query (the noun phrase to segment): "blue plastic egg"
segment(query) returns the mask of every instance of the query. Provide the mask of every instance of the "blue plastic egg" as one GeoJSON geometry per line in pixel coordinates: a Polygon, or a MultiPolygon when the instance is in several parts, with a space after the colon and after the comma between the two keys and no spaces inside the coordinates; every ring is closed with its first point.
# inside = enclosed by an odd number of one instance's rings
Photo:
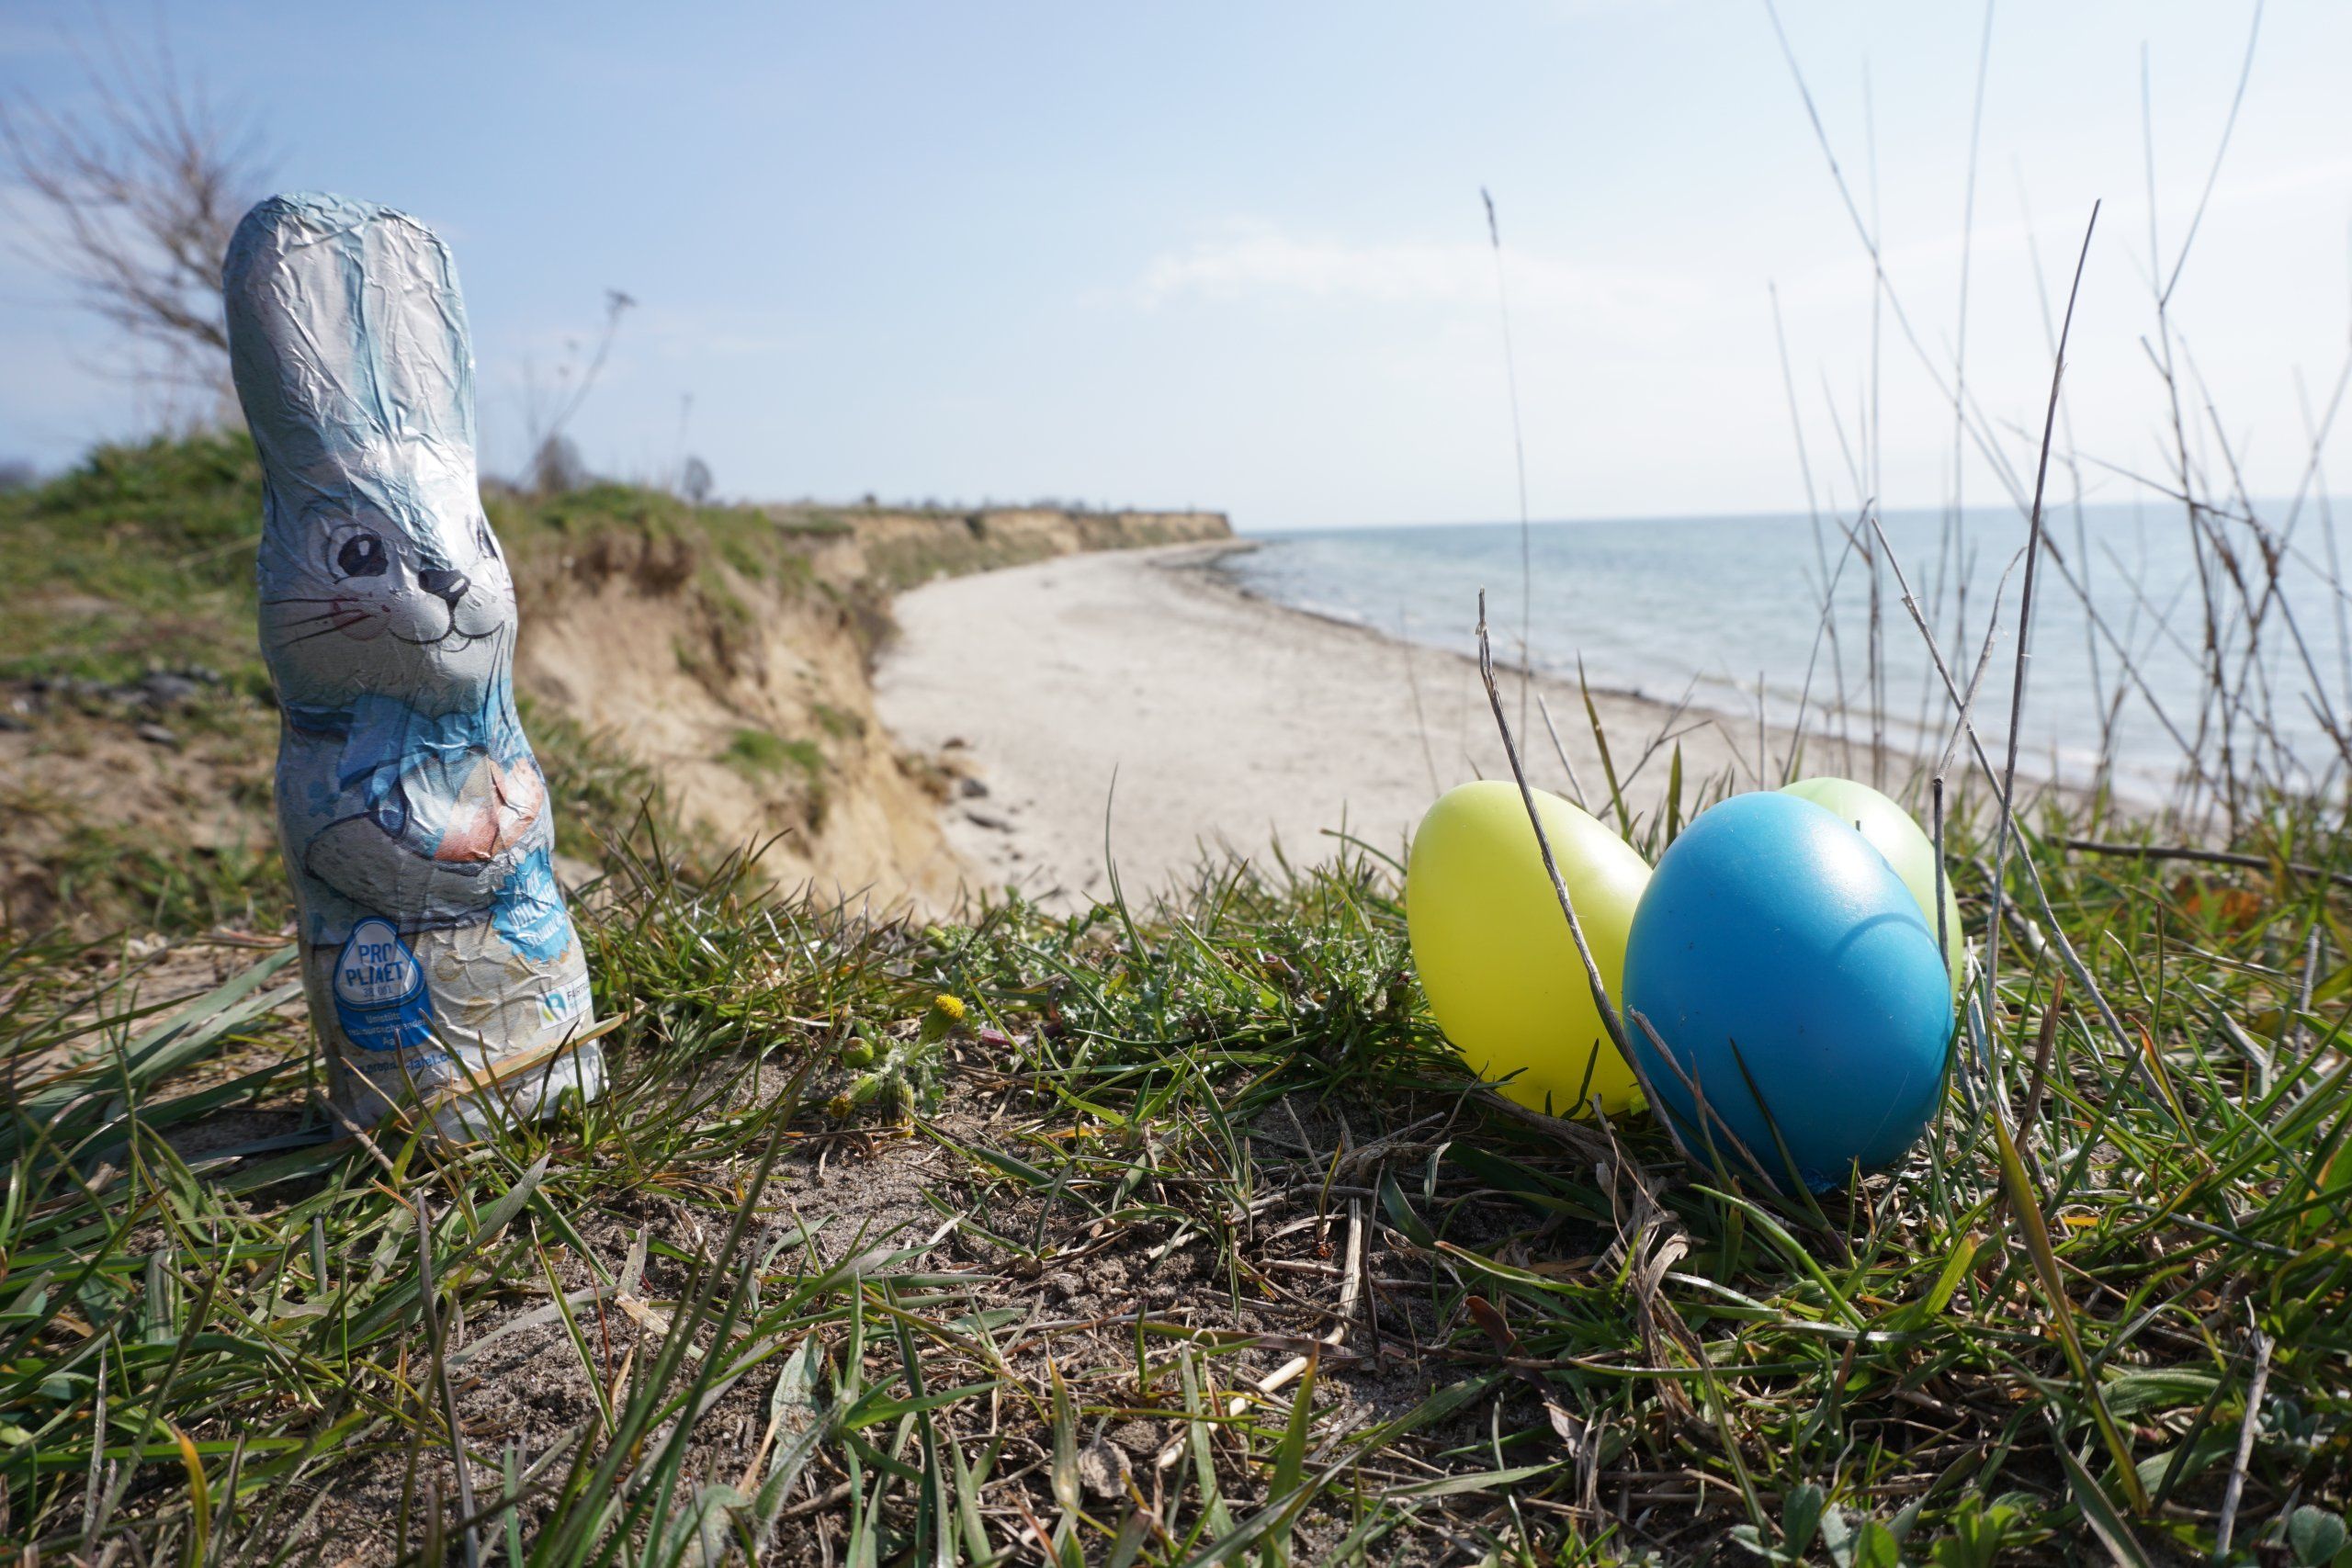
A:
{"type": "Polygon", "coordinates": [[[1953,1020],[1951,991],[1938,940],[1905,883],[1858,830],[1821,807],[1789,795],[1760,793],[1731,797],[1699,816],[1663,854],[1641,898],[1629,933],[1623,999],[1629,1039],[1657,1100],[1693,1157],[1786,1188],[1789,1167],[1815,1191],[1842,1186],[1857,1165],[1868,1171],[1899,1161],[1932,1115],[1939,1097],[1953,1020]],[[1677,1075],[1633,1016],[1645,1017],[1682,1068],[1677,1075]],[[1758,1170],[1725,1145],[1717,1119],[1755,1156],[1758,1170]],[[1695,1083],[1712,1112],[1703,1129],[1684,1074],[1695,1083]]]}

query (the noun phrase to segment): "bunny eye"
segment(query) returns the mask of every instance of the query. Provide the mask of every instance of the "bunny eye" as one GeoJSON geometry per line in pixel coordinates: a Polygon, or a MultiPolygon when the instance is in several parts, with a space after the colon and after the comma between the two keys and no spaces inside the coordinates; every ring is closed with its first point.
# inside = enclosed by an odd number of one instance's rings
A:
{"type": "Polygon", "coordinates": [[[334,558],[335,569],[345,579],[382,576],[389,569],[389,555],[381,539],[373,533],[355,532],[345,538],[336,548],[334,558]]]}

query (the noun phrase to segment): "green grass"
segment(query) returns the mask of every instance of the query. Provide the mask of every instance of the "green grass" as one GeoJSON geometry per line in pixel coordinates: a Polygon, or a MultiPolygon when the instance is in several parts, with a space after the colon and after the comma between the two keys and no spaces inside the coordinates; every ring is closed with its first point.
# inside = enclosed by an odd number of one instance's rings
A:
{"type": "MultiPolygon", "coordinates": [[[[1647,1117],[1603,1129],[1527,1117],[1464,1078],[1412,976],[1394,865],[1338,840],[1315,866],[1207,864],[1165,906],[1053,917],[1018,902],[922,928],[782,893],[676,826],[654,777],[560,714],[530,712],[569,855],[608,873],[577,902],[615,1077],[605,1100],[462,1150],[405,1138],[322,1142],[275,860],[84,823],[62,802],[0,797],[0,828],[67,823],[51,871],[104,924],[182,937],[166,951],[0,932],[0,1536],[58,1562],[450,1561],[464,1535],[505,1562],[1126,1562],[1775,1561],[1851,1564],[2212,1558],[2227,1515],[2234,1560],[2316,1563],[2336,1558],[2352,1495],[2352,1159],[2346,1158],[2352,847],[2342,795],[2246,808],[2228,866],[2067,851],[2143,830],[2076,799],[2046,804],[2007,861],[1997,934],[1986,814],[1955,810],[1948,857],[1979,963],[2001,941],[1998,995],[1968,1016],[1944,1109],[1904,1171],[1796,1203],[1686,1166],[1647,1117]],[[2098,989],[2058,985],[2062,935],[2098,989]]],[[[246,556],[259,503],[249,446],[225,438],[101,451],[72,476],[0,502],[0,677],[130,678],[156,662],[207,662],[230,677],[190,735],[266,756],[246,556]]],[[[491,498],[518,566],[686,590],[793,579],[823,531],[605,486],[548,502],[491,498]]],[[[815,745],[747,729],[727,750],[747,773],[818,772],[815,745]]],[[[1653,858],[1697,807],[1678,784],[1664,811],[1610,815],[1653,858]]],[[[821,601],[879,637],[878,597],[809,576],[821,601]]]]}
{"type": "Polygon", "coordinates": [[[821,826],[831,797],[824,751],[814,739],[805,737],[786,738],[763,728],[744,728],[734,730],[720,758],[747,779],[759,783],[783,778],[796,782],[800,788],[805,818],[812,829],[821,826]]]}
{"type": "MultiPolygon", "coordinates": [[[[2341,806],[2279,803],[2242,848],[2267,870],[2065,853],[2056,840],[2118,828],[2050,814],[2026,838],[2055,916],[2125,1027],[2122,1041],[2057,983],[2049,923],[2013,862],[2001,993],[1911,1165],[1815,1207],[1690,1171],[1645,1117],[1607,1132],[1516,1115],[1465,1081],[1413,983],[1393,866],[1356,850],[1298,874],[1211,864],[1168,907],[1055,919],[1018,904],[923,930],[774,894],[643,832],[582,911],[616,1082],[604,1101],[464,1151],[402,1140],[288,1147],[307,1073],[300,1026],[251,1008],[288,998],[281,949],[182,1014],[140,1003],[135,969],[98,980],[62,941],[17,947],[0,964],[0,1029],[17,1073],[0,1220],[0,1467],[10,1537],[86,1560],[443,1559],[461,1530],[443,1385],[459,1416],[481,1551],[516,1562],[679,1562],[757,1549],[768,1561],[1114,1562],[1711,1560],[1729,1537],[1781,1562],[2177,1561],[2211,1552],[2242,1441],[2235,1549],[2270,1562],[2324,1562],[2352,1495],[2352,1257],[2346,1254],[2347,899],[2287,864],[2352,865],[2341,806]],[[941,1041],[937,1099],[844,1104],[869,1063],[941,1029],[940,993],[966,1010],[941,1041]],[[420,1292],[419,1201],[445,1325],[437,1342],[420,1292]],[[42,1080],[35,1062],[64,1046],[94,1053],[80,1077],[42,1080]],[[243,1106],[247,1148],[187,1139],[243,1106]],[[1312,1346],[1306,1371],[1261,1393],[1257,1382],[1312,1346]]],[[[1981,960],[1990,846],[1964,813],[1950,847],[1981,960]]]]}
{"type": "MultiPolygon", "coordinates": [[[[38,925],[62,910],[84,934],[130,928],[184,934],[225,923],[273,929],[289,911],[269,818],[266,761],[277,750],[277,717],[255,638],[254,561],[262,507],[260,470],[249,438],[238,432],[96,447],[76,468],[38,487],[0,495],[0,689],[35,682],[131,682],[154,669],[209,668],[223,678],[196,703],[163,716],[193,744],[177,782],[198,796],[232,800],[249,820],[244,842],[220,846],[123,822],[112,801],[72,798],[0,768],[0,835],[40,843],[29,889],[9,889],[0,864],[0,924],[38,925]]],[[[817,583],[808,558],[817,539],[749,507],[695,507],[660,491],[603,482],[570,494],[538,499],[492,488],[483,497],[515,569],[525,615],[562,579],[594,587],[613,575],[698,597],[716,646],[677,649],[682,668],[726,656],[753,621],[726,570],[770,592],[815,592],[850,614],[869,649],[888,624],[876,590],[817,583]]],[[[629,836],[655,778],[559,710],[526,705],[526,724],[542,764],[576,806],[558,818],[559,851],[593,864],[599,842],[629,836]]],[[[51,700],[29,741],[36,749],[77,748],[152,716],[79,697],[51,700]]],[[[813,750],[798,742],[778,756],[742,759],[820,772],[813,750]]]]}
{"type": "MultiPolygon", "coordinates": [[[[0,681],[67,676],[110,681],[132,679],[157,665],[205,664],[230,674],[258,697],[267,691],[254,635],[254,550],[258,542],[262,502],[259,468],[250,439],[239,431],[96,447],[74,468],[41,485],[0,495],[0,681]]],[[[591,578],[623,570],[673,586],[721,584],[709,569],[721,561],[750,581],[804,590],[811,584],[810,539],[826,536],[750,507],[694,506],[659,491],[601,481],[571,494],[538,498],[492,487],[484,503],[514,563],[525,597],[557,572],[591,578]]]]}
{"type": "Polygon", "coordinates": [[[820,778],[825,762],[820,750],[809,739],[786,739],[765,729],[738,728],[730,738],[722,759],[750,777],[772,777],[791,769],[810,781],[820,778]]]}
{"type": "Polygon", "coordinates": [[[0,496],[0,680],[65,676],[104,681],[132,679],[156,665],[208,664],[251,684],[261,670],[253,630],[253,551],[258,540],[261,511],[258,465],[248,437],[224,434],[97,448],[75,469],[44,485],[0,496]]]}
{"type": "Polygon", "coordinates": [[[814,705],[813,715],[820,727],[830,736],[837,740],[860,739],[866,732],[865,719],[857,715],[820,702],[814,705]]]}
{"type": "Polygon", "coordinates": [[[111,824],[74,822],[51,863],[58,905],[106,919],[116,928],[154,932],[204,931],[224,926],[245,930],[274,929],[291,918],[291,901],[282,861],[274,842],[202,848],[111,824]]]}

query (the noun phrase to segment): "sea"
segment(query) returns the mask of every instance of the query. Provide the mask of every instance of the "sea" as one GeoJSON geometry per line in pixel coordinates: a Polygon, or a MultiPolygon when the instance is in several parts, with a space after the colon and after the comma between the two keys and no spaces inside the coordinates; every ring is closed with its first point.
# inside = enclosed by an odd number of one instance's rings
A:
{"type": "MultiPolygon", "coordinates": [[[[1995,756],[2007,734],[2028,525],[2014,510],[1887,513],[1881,519],[1886,547],[1863,556],[1840,520],[1781,514],[1534,523],[1526,532],[1527,572],[1519,523],[1470,523],[1267,532],[1224,567],[1245,589],[1273,602],[1440,649],[1472,654],[1481,590],[1498,663],[1518,659],[1527,584],[1526,653],[1539,671],[1740,717],[1833,731],[1843,721],[1867,741],[1872,579],[1875,572],[1887,740],[1914,753],[1942,751],[1956,715],[1896,578],[1907,581],[1957,682],[1966,686],[1991,634],[1994,643],[1972,716],[1995,756]]],[[[2019,769],[2076,784],[2102,776],[2124,796],[2161,797],[2184,775],[2187,747],[2199,744],[2210,777],[2220,759],[2219,707],[2209,701],[2199,554],[2178,505],[2098,503],[2046,513],[2047,552],[2036,574],[2019,769]]],[[[2267,724],[2311,788],[2342,777],[2330,728],[2352,710],[2352,634],[2335,536],[2352,527],[2310,502],[2262,511],[2282,558],[2278,590],[2245,691],[2268,693],[2267,724]]],[[[2224,587],[2218,629],[2235,682],[2246,616],[2235,590],[2224,587]]],[[[2256,535],[2241,522],[2220,525],[2248,581],[2265,582],[2256,535]]],[[[2201,570],[2219,583],[2229,568],[2209,548],[2201,570]]]]}

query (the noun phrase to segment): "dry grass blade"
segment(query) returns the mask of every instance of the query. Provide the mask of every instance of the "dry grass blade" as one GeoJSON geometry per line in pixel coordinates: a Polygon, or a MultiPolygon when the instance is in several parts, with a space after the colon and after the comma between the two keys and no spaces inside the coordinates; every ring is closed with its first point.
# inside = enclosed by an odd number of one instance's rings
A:
{"type": "Polygon", "coordinates": [[[2231,1550],[2237,1517],[2270,1370],[2274,1343],[2256,1327],[2250,1332],[2255,1352],[2255,1365],[2246,1394],[2246,1404],[2216,1529],[2216,1556],[2225,1558],[2231,1550]]]}
{"type": "MultiPolygon", "coordinates": [[[[1476,633],[1480,673],[1514,779],[1537,842],[1542,861],[1584,968],[1593,1002],[1613,1044],[1622,1055],[1631,1056],[1623,1022],[1616,1011],[1566,888],[1535,807],[1495,682],[1483,592],[1480,596],[1476,633]]],[[[1622,822],[1624,809],[1611,772],[1611,784],[1622,822]]]]}
{"type": "Polygon", "coordinates": [[[2340,886],[2352,887],[2352,874],[2294,861],[2282,862],[2265,856],[2195,846],[2120,843],[2083,838],[2068,838],[2058,840],[2066,848],[2087,853],[2131,857],[2154,861],[2176,861],[2268,871],[2278,867],[2304,878],[2327,881],[2340,886]]]}
{"type": "Polygon", "coordinates": [[[1512,433],[1519,512],[1522,601],[1522,619],[1519,642],[1521,733],[1525,733],[1529,725],[1527,713],[1533,660],[1531,637],[1532,594],[1532,527],[1529,513],[1526,469],[1508,295],[1496,205],[1489,192],[1482,185],[1480,192],[1490,243],[1502,329],[1502,336],[1512,433]]]}
{"type": "MultiPolygon", "coordinates": [[[[2022,727],[2033,621],[2034,593],[2042,548],[2043,502],[2068,346],[2084,269],[2098,217],[2099,204],[2095,201],[2086,225],[2062,321],[2052,370],[2030,507],[2025,572],[2020,593],[2016,665],[2012,687],[2007,749],[1999,782],[2000,825],[1995,837],[1994,926],[1998,927],[2009,845],[2015,831],[2015,788],[2017,760],[2022,727]]],[[[2000,942],[1987,942],[1984,995],[1988,1011],[1996,1003],[2000,942]]]]}
{"type": "MultiPolygon", "coordinates": [[[[1633,826],[1614,764],[1605,728],[1601,721],[1579,658],[1578,666],[1579,689],[1602,765],[1612,811],[1617,818],[1621,835],[1631,837],[1633,826]]],[[[1482,663],[1490,667],[1491,658],[1485,651],[1487,645],[1483,632],[1484,623],[1483,606],[1480,616],[1482,663]]],[[[1492,679],[1489,667],[1484,674],[1491,697],[1492,679]]],[[[1499,724],[1500,715],[1498,709],[1497,716],[1499,724]]]]}
{"type": "Polygon", "coordinates": [[[1538,711],[1544,721],[1546,731],[1570,788],[1573,798],[1580,809],[1590,810],[1584,789],[1548,707],[1548,701],[1539,693],[1536,699],[1538,711]]]}
{"type": "MultiPolygon", "coordinates": [[[[431,1377],[441,1404],[457,1488],[460,1517],[470,1522],[476,1513],[469,1464],[447,1359],[448,1348],[439,1305],[439,1291],[432,1256],[432,1223],[427,1197],[419,1191],[414,1201],[420,1306],[428,1338],[431,1377]]],[[[467,1568],[476,1568],[481,1560],[479,1536],[469,1522],[461,1530],[460,1541],[467,1568]]]]}

